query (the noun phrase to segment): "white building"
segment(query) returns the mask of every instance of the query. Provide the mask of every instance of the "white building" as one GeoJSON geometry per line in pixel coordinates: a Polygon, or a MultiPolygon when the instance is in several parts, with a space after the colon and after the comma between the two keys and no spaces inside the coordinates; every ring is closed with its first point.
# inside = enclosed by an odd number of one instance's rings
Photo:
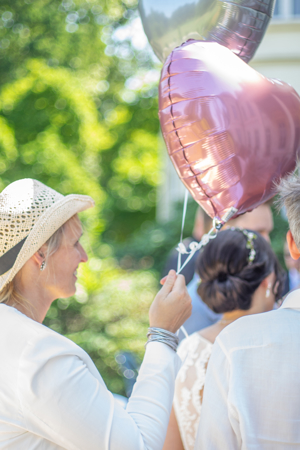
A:
{"type": "Polygon", "coordinates": [[[300,95],[300,0],[277,0],[273,17],[263,40],[250,64],[256,70],[269,78],[278,78],[292,85],[300,95]]]}
{"type": "MultiPolygon", "coordinates": [[[[267,77],[279,79],[292,85],[296,91],[300,94],[300,0],[277,0],[275,7],[274,14],[263,40],[250,64],[253,68],[267,77]]],[[[177,175],[168,155],[162,139],[162,167],[164,167],[164,181],[158,193],[157,219],[160,221],[165,221],[170,219],[173,211],[173,203],[183,199],[185,190],[184,186],[177,175]]]]}

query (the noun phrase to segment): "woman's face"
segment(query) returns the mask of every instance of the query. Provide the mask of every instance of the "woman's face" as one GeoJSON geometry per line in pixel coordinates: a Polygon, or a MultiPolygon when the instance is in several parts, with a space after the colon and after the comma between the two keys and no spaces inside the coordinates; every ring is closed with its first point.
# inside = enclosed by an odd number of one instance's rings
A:
{"type": "Polygon", "coordinates": [[[48,258],[44,280],[45,285],[44,286],[54,299],[61,298],[66,298],[73,295],[76,290],[75,285],[77,278],[77,271],[78,265],[82,262],[86,262],[88,258],[86,253],[79,241],[82,234],[82,230],[81,225],[72,226],[68,221],[65,225],[61,244],[58,250],[48,258]]]}

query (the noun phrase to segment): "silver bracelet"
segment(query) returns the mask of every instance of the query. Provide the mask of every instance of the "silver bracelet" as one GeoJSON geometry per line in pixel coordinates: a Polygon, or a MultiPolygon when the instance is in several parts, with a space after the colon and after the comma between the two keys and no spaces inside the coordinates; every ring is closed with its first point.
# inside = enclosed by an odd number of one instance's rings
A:
{"type": "Polygon", "coordinates": [[[152,337],[148,339],[149,340],[145,343],[145,347],[146,349],[146,345],[151,342],[159,342],[167,345],[173,350],[176,352],[177,348],[177,344],[169,340],[159,337],[153,337],[152,335],[152,337]]]}
{"type": "Polygon", "coordinates": [[[164,329],[155,327],[149,327],[148,330],[147,337],[150,335],[155,334],[159,334],[159,335],[173,339],[178,342],[179,342],[178,336],[176,334],[164,329]]]}
{"type": "Polygon", "coordinates": [[[176,352],[178,346],[179,340],[177,335],[167,330],[155,327],[149,327],[147,335],[148,340],[147,341],[145,345],[146,349],[146,345],[150,342],[160,342],[166,344],[176,352]]]}

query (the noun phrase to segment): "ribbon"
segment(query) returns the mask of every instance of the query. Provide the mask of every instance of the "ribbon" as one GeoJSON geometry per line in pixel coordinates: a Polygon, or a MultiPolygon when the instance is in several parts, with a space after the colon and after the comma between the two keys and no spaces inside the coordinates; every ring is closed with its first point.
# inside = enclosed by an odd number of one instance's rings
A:
{"type": "Polygon", "coordinates": [[[183,230],[186,213],[186,205],[184,205],[182,225],[182,229],[180,242],[177,247],[178,255],[177,274],[179,274],[192,258],[196,252],[206,245],[212,238],[213,240],[226,222],[227,222],[236,214],[237,210],[236,208],[231,208],[224,216],[220,221],[215,217],[213,220],[213,226],[208,233],[203,235],[202,239],[198,242],[194,241],[189,244],[189,252],[182,241],[183,230]],[[187,254],[189,255],[181,267],[181,254],[187,254]]]}
{"type": "MultiPolygon", "coordinates": [[[[189,251],[183,243],[183,233],[187,208],[188,192],[186,189],[183,208],[182,223],[181,230],[180,241],[176,249],[178,251],[177,270],[177,274],[179,274],[192,258],[196,252],[206,245],[210,240],[215,238],[225,223],[229,221],[237,212],[237,209],[232,207],[222,218],[223,219],[219,220],[215,217],[213,220],[213,226],[208,233],[203,235],[202,239],[198,242],[194,241],[189,244],[189,251]],[[182,266],[181,264],[181,255],[188,254],[188,256],[182,266]]],[[[183,325],[180,328],[185,336],[188,337],[188,334],[183,325]]]]}
{"type": "Polygon", "coordinates": [[[183,241],[183,233],[186,216],[187,207],[188,197],[188,190],[185,190],[185,194],[184,201],[183,210],[182,221],[181,230],[180,241],[176,250],[178,250],[177,270],[177,274],[179,273],[181,265],[181,255],[185,253],[188,253],[185,248],[185,246],[182,241],[183,241]],[[179,248],[180,250],[177,249],[179,248]]]}

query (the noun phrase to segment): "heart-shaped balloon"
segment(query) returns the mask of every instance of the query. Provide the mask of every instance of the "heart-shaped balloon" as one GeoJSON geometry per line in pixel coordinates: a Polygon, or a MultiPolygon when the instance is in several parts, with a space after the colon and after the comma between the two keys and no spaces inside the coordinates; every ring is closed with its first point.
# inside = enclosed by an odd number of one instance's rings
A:
{"type": "Polygon", "coordinates": [[[263,37],[274,10],[275,0],[146,0],[139,0],[139,10],[145,32],[154,51],[160,60],[164,61],[172,50],[189,39],[203,40],[216,42],[230,49],[247,62],[252,58],[263,37]]]}
{"type": "Polygon", "coordinates": [[[226,48],[215,43],[190,41],[175,49],[170,55],[163,66],[159,90],[159,115],[162,130],[169,154],[179,176],[194,198],[206,211],[210,216],[220,219],[232,208],[237,208],[236,216],[252,209],[274,196],[274,182],[295,169],[296,159],[300,151],[300,98],[291,86],[280,81],[268,79],[261,75],[226,48]]]}

